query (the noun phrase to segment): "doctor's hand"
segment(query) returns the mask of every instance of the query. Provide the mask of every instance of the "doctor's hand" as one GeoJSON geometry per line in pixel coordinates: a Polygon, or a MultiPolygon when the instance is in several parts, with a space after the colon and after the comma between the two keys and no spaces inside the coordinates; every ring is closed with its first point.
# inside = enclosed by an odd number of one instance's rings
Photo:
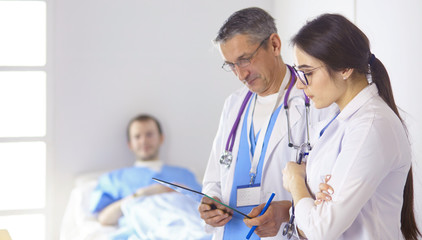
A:
{"type": "MultiPolygon", "coordinates": [[[[220,204],[217,203],[206,197],[203,197],[200,204],[198,209],[200,214],[200,216],[207,224],[212,226],[214,227],[218,227],[223,226],[232,219],[233,211],[220,204]]],[[[220,201],[220,199],[216,197],[212,197],[214,198],[219,201],[220,201]]]]}
{"type": "Polygon", "coordinates": [[[306,175],[306,164],[304,163],[300,164],[300,165],[294,162],[288,162],[285,167],[282,171],[283,177],[283,186],[287,191],[291,192],[291,189],[294,189],[297,183],[304,180],[306,175]]]}
{"type": "Polygon", "coordinates": [[[246,218],[242,221],[250,228],[253,226],[257,226],[255,233],[260,237],[271,237],[276,236],[279,231],[282,222],[289,222],[289,210],[291,206],[291,201],[273,201],[268,208],[266,212],[262,215],[258,216],[261,212],[265,205],[266,204],[262,204],[252,209],[252,211],[247,215],[253,218],[249,219],[246,218]]]}
{"type": "Polygon", "coordinates": [[[334,193],[334,190],[328,183],[331,177],[331,175],[326,175],[324,179],[324,183],[322,183],[319,185],[319,189],[320,191],[314,196],[316,197],[315,204],[317,205],[321,204],[326,201],[331,201],[332,199],[331,195],[334,193]]]}

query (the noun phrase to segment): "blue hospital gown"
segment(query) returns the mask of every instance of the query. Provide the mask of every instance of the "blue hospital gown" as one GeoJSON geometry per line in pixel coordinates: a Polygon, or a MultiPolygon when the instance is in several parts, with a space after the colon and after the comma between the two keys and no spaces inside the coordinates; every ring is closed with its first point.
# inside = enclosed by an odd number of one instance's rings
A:
{"type": "Polygon", "coordinates": [[[90,205],[90,210],[93,214],[99,212],[107,206],[112,203],[132,194],[142,187],[146,187],[157,183],[152,179],[153,177],[174,183],[184,185],[197,191],[201,191],[201,185],[197,182],[193,173],[184,168],[172,166],[164,165],[159,172],[157,172],[147,167],[131,167],[119,169],[105,174],[100,177],[99,182],[92,194],[90,205]]]}

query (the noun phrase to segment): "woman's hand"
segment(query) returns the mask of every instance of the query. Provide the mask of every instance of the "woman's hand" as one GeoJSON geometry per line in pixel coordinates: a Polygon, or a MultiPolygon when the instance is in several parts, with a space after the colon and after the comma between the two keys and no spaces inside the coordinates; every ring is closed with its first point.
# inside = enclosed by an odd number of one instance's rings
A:
{"type": "Polygon", "coordinates": [[[331,175],[326,175],[324,179],[324,183],[322,183],[319,185],[319,189],[320,191],[314,196],[316,197],[315,204],[317,205],[321,204],[326,201],[331,201],[332,199],[331,195],[334,193],[334,190],[328,183],[331,177],[331,175]]]}
{"type": "Polygon", "coordinates": [[[288,162],[282,172],[283,174],[283,187],[289,192],[296,187],[297,183],[300,183],[304,181],[306,174],[306,164],[304,163],[300,164],[300,165],[294,162],[288,162]]]}

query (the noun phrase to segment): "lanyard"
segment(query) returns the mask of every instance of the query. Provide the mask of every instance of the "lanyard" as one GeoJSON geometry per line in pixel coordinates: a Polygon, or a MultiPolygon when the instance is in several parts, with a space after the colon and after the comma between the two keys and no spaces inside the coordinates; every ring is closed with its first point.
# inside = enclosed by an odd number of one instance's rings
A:
{"type": "MultiPolygon", "coordinates": [[[[251,168],[249,173],[251,178],[250,184],[253,184],[255,180],[257,168],[262,153],[262,149],[264,144],[264,140],[267,130],[269,124],[271,119],[272,114],[270,114],[264,122],[263,128],[260,131],[256,145],[255,150],[251,157],[251,168]]],[[[275,104],[271,113],[274,113],[281,101],[286,86],[290,79],[291,73],[290,75],[287,66],[286,68],[286,73],[280,88],[275,104]]],[[[253,112],[255,111],[251,111],[247,116],[247,126],[251,126],[252,122],[253,112]]],[[[257,96],[255,94],[255,101],[253,101],[251,106],[253,110],[255,109],[256,101],[257,96]]],[[[247,136],[250,136],[250,132],[251,128],[249,127],[247,130],[247,136]]],[[[248,137],[249,146],[251,146],[250,138],[248,137]]]]}

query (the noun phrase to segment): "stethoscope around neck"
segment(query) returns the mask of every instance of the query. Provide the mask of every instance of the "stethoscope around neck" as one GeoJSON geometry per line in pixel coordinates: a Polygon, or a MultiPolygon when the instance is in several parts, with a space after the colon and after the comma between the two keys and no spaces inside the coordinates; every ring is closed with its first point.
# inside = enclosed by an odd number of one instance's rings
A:
{"type": "MultiPolygon", "coordinates": [[[[304,158],[308,155],[311,149],[309,131],[309,114],[310,102],[308,97],[304,94],[305,113],[306,129],[306,142],[299,144],[294,144],[292,134],[290,122],[289,107],[289,99],[290,93],[293,87],[296,80],[296,74],[294,70],[291,66],[287,65],[288,68],[291,74],[291,79],[290,84],[285,94],[283,102],[287,120],[288,138],[289,141],[288,146],[297,150],[296,163],[300,164],[304,158]]],[[[248,91],[243,101],[236,119],[234,123],[226,143],[225,150],[220,158],[220,164],[221,164],[229,168],[233,160],[232,152],[236,136],[237,131],[240,121],[242,115],[244,111],[249,100],[253,94],[251,91],[248,91]]],[[[281,88],[280,91],[284,91],[281,88]]]]}
{"type": "MultiPolygon", "coordinates": [[[[295,149],[297,151],[296,156],[296,163],[301,164],[304,159],[308,156],[311,149],[309,131],[309,119],[310,101],[308,97],[304,94],[305,115],[306,127],[306,142],[299,144],[294,144],[291,128],[290,122],[289,107],[289,96],[292,89],[297,78],[296,73],[291,66],[287,65],[288,68],[291,74],[291,79],[290,84],[285,94],[283,102],[287,120],[288,140],[288,147],[295,149]]],[[[224,165],[228,168],[231,164],[233,160],[232,152],[237,130],[240,122],[241,117],[246,107],[247,103],[253,94],[249,90],[243,101],[236,119],[234,123],[226,143],[225,150],[220,159],[220,164],[224,165]]],[[[294,204],[292,200],[292,214],[290,218],[288,223],[284,227],[283,232],[283,236],[285,236],[289,239],[293,236],[294,228],[294,220],[295,216],[294,209],[294,204]]],[[[280,91],[284,91],[281,88],[280,91]]]]}

